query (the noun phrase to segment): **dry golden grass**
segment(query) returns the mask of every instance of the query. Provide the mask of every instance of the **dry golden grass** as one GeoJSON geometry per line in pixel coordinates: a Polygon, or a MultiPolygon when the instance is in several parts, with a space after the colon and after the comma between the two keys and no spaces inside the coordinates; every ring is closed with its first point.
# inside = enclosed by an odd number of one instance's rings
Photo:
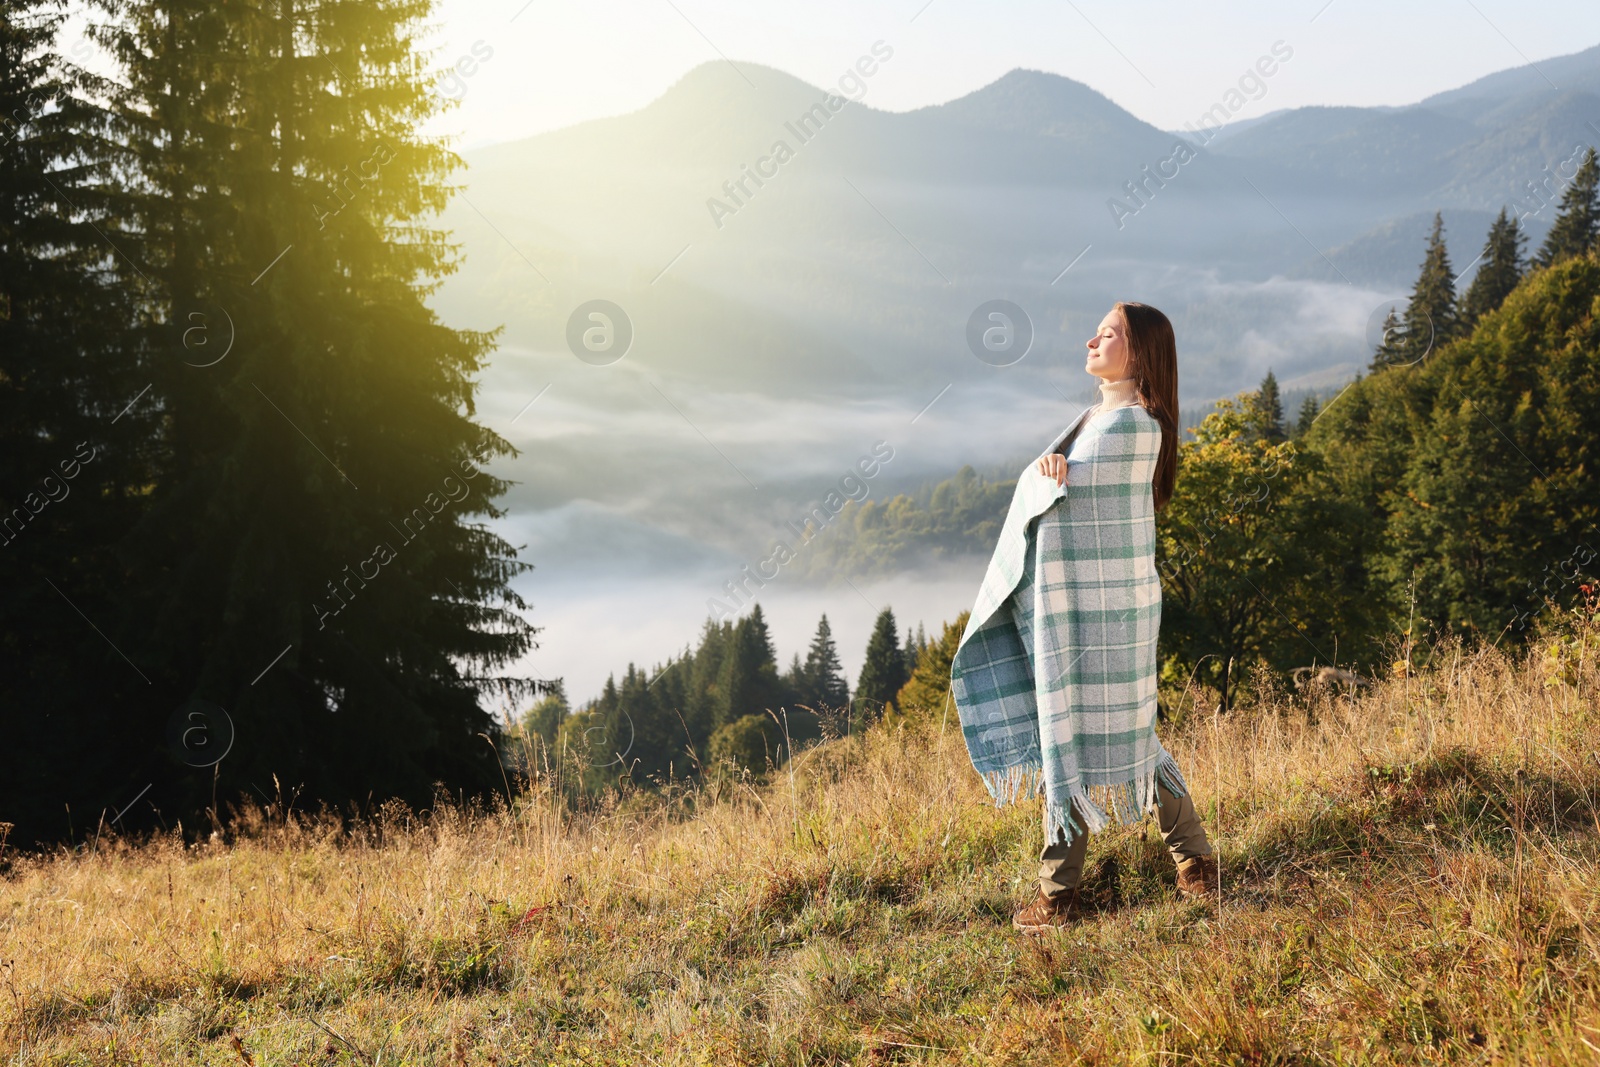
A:
{"type": "Polygon", "coordinates": [[[0,888],[5,1053],[14,1064],[250,1064],[1217,1063],[1594,1063],[1600,1056],[1600,728],[1592,635],[1580,634],[1555,661],[1440,649],[1429,672],[1388,681],[1349,701],[1324,693],[1308,706],[1279,697],[1221,718],[1192,712],[1167,733],[1221,851],[1226,892],[1220,907],[1175,899],[1171,866],[1149,824],[1096,836],[1091,853],[1105,910],[1057,937],[1024,940],[1008,927],[1011,908],[1029,890],[1039,844],[1038,802],[997,811],[988,800],[950,723],[909,721],[813,750],[768,782],[627,798],[591,812],[567,812],[550,792],[535,789],[512,811],[470,812],[443,806],[421,818],[394,809],[355,833],[275,808],[247,814],[228,843],[99,839],[98,847],[18,860],[0,888]]]}

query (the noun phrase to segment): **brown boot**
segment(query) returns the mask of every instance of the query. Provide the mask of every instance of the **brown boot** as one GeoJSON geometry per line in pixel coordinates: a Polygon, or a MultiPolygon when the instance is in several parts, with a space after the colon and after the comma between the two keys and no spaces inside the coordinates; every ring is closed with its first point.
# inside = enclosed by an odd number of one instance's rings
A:
{"type": "Polygon", "coordinates": [[[1013,927],[1027,934],[1040,934],[1069,925],[1081,918],[1077,889],[1072,889],[1053,898],[1046,896],[1041,889],[1034,901],[1014,913],[1013,927]]]}
{"type": "Polygon", "coordinates": [[[1177,865],[1177,887],[1180,893],[1190,898],[1209,897],[1217,895],[1219,886],[1218,867],[1214,855],[1200,855],[1185,860],[1177,865]]]}

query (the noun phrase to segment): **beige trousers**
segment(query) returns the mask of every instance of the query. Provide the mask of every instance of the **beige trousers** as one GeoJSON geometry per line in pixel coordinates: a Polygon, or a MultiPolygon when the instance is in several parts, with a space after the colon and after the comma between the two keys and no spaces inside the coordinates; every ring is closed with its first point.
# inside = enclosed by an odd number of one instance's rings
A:
{"type": "MultiPolygon", "coordinates": [[[[1212,849],[1190,795],[1175,795],[1157,778],[1157,809],[1158,823],[1164,840],[1175,862],[1212,853],[1212,849]]],[[[1054,897],[1077,888],[1081,880],[1087,849],[1088,833],[1077,834],[1071,845],[1048,841],[1040,856],[1039,879],[1042,892],[1048,897],[1054,897]]]]}

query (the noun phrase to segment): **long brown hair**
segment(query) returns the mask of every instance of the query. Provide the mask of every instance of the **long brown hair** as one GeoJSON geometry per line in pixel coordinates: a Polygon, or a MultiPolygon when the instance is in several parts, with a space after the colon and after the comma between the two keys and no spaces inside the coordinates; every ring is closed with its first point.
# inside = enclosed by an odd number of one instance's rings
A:
{"type": "Polygon", "coordinates": [[[1138,302],[1118,301],[1114,305],[1126,322],[1130,354],[1129,375],[1135,379],[1138,399],[1141,405],[1158,423],[1162,430],[1162,441],[1152,482],[1153,501],[1156,511],[1164,508],[1174,489],[1178,459],[1177,439],[1178,379],[1175,334],[1169,319],[1156,308],[1138,302]]]}

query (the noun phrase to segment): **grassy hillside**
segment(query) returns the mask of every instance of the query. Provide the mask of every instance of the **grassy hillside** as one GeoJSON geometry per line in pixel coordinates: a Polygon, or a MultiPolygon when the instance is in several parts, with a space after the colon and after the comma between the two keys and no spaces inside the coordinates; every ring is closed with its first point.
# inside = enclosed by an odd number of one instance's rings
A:
{"type": "Polygon", "coordinates": [[[1189,708],[1167,733],[1221,849],[1225,895],[1220,906],[1176,900],[1171,867],[1149,825],[1095,837],[1090,860],[1099,912],[1063,935],[1030,942],[1008,928],[1011,907],[1030,887],[1039,835],[1037,802],[999,811],[987,801],[951,723],[913,718],[808,751],[765,783],[734,780],[664,796],[617,796],[595,811],[569,811],[539,782],[513,812],[390,811],[354,832],[277,807],[249,814],[227,838],[186,850],[176,836],[137,843],[110,837],[47,857],[14,857],[0,889],[3,1052],[15,1064],[337,1064],[1126,1063],[1592,1063],[1600,1046],[1600,716],[1596,704],[1600,634],[1582,627],[1514,662],[1496,650],[1435,649],[1430,673],[1384,680],[1350,701],[1328,691],[1292,701],[1285,693],[1221,718],[1189,708]]]}

